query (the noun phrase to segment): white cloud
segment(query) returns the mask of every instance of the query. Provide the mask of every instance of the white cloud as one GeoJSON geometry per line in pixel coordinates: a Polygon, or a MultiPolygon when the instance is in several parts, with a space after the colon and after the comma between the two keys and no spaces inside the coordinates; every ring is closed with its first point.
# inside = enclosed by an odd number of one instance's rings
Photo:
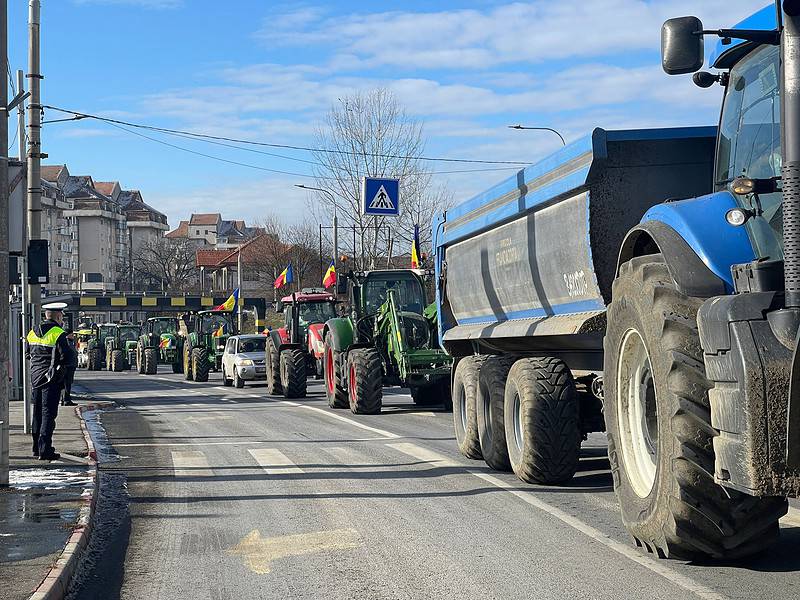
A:
{"type": "Polygon", "coordinates": [[[753,11],[753,0],[708,0],[700,6],[694,1],[594,0],[590,2],[553,2],[549,0],[505,4],[483,10],[469,9],[429,12],[407,12],[397,11],[327,17],[321,9],[302,8],[268,16],[258,35],[266,44],[290,46],[327,45],[348,58],[338,64],[345,69],[348,63],[361,67],[393,66],[402,69],[466,68],[481,69],[496,65],[526,62],[534,63],[571,58],[592,58],[640,50],[650,50],[657,46],[661,24],[666,18],[694,13],[719,26],[731,26],[731,22],[719,23],[720,15],[735,20],[753,11]]]}

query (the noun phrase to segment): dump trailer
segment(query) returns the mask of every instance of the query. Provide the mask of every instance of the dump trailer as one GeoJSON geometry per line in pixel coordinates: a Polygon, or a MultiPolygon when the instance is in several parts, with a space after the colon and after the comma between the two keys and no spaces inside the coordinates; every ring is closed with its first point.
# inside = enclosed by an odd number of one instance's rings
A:
{"type": "Polygon", "coordinates": [[[454,356],[453,391],[455,433],[462,453],[499,469],[511,469],[525,482],[552,484],[568,481],[577,469],[581,440],[592,431],[606,430],[613,481],[624,524],[638,544],[661,557],[731,559],[762,551],[779,535],[778,521],[800,489],[800,356],[797,343],[800,320],[800,87],[800,3],[786,0],[763,9],[731,30],[708,31],[694,16],[669,20],[662,29],[662,63],[667,74],[692,74],[700,87],[722,84],[725,94],[719,128],[606,131],[600,129],[448,212],[433,224],[441,344],[454,356]],[[710,61],[716,73],[698,72],[704,62],[703,37],[721,37],[710,61]]]}

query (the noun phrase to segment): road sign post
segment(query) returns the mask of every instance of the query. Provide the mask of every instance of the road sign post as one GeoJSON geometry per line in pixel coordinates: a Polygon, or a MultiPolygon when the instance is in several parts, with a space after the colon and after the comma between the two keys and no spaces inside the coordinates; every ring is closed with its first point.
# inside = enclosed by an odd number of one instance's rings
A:
{"type": "Polygon", "coordinates": [[[399,216],[400,212],[400,200],[399,179],[393,178],[376,178],[366,177],[362,179],[361,215],[393,217],[399,216]]]}

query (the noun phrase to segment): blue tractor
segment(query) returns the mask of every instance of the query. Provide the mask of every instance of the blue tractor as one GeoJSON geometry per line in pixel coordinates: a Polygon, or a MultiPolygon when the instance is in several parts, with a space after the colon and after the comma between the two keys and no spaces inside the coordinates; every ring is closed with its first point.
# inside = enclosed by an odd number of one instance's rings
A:
{"type": "Polygon", "coordinates": [[[699,87],[724,86],[725,92],[719,127],[624,131],[598,130],[442,215],[433,225],[441,345],[453,356],[452,395],[455,432],[461,452],[534,484],[566,483],[577,470],[581,443],[591,432],[606,431],[613,481],[624,524],[639,545],[661,557],[731,559],[762,551],[779,535],[778,519],[787,511],[787,498],[800,492],[800,359],[797,352],[800,323],[800,1],[785,0],[761,10],[731,30],[707,31],[696,17],[667,20],[662,31],[662,63],[667,74],[692,74],[699,87]],[[720,38],[710,62],[715,73],[702,72],[705,38],[720,38]]]}

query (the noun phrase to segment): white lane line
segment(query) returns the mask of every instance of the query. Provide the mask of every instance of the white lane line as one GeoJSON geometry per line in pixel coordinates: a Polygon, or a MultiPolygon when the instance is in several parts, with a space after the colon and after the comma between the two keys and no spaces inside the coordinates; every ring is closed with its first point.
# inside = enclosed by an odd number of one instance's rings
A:
{"type": "Polygon", "coordinates": [[[244,442],[240,441],[222,442],[206,442],[202,441],[192,442],[171,442],[135,443],[112,443],[114,447],[170,447],[193,446],[211,446],[242,445],[243,443],[250,444],[258,444],[275,443],[273,442],[255,440],[244,442]]]}
{"type": "MultiPolygon", "coordinates": [[[[719,593],[681,574],[625,544],[619,542],[577,518],[527,492],[515,489],[515,484],[510,484],[492,475],[464,467],[465,471],[486,482],[510,493],[534,507],[548,514],[619,554],[631,560],[689,592],[705,600],[728,600],[727,596],[719,593]]],[[[441,466],[448,466],[456,464],[442,455],[409,443],[386,445],[418,459],[441,466]]]]}
{"type": "Polygon", "coordinates": [[[266,448],[260,449],[249,449],[248,451],[267,474],[300,474],[304,471],[299,468],[285,455],[277,449],[266,448]]]}
{"type": "Polygon", "coordinates": [[[800,510],[790,506],[786,515],[779,521],[783,524],[794,527],[800,527],[800,510]]]}
{"type": "Polygon", "coordinates": [[[380,429],[368,426],[362,423],[317,407],[303,404],[303,405],[296,403],[286,403],[288,404],[301,407],[305,409],[320,413],[330,418],[345,422],[357,427],[374,433],[388,439],[398,439],[402,436],[380,429]]]}
{"type": "Polygon", "coordinates": [[[174,470],[176,476],[213,476],[213,472],[205,455],[199,451],[171,451],[174,470]]]}

